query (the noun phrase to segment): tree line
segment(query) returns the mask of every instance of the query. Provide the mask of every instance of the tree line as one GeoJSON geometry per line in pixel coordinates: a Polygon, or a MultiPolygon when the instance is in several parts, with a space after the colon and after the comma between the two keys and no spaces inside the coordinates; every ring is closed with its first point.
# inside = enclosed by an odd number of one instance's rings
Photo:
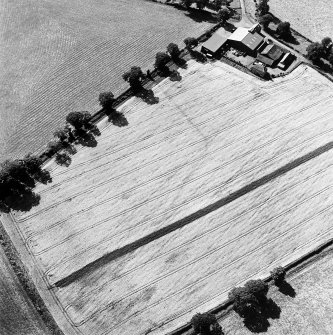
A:
{"type": "MultiPolygon", "coordinates": [[[[233,302],[233,310],[243,319],[244,323],[251,331],[258,332],[265,331],[268,323],[267,318],[278,318],[280,313],[280,308],[270,299],[267,296],[269,289],[268,283],[260,279],[258,280],[248,280],[243,287],[236,287],[231,290],[228,295],[229,300],[233,302]]],[[[208,313],[196,313],[191,320],[191,324],[195,334],[202,335],[224,335],[225,333],[214,314],[208,313]]],[[[286,272],[284,268],[280,266],[271,270],[271,277],[276,286],[280,289],[288,285],[291,287],[285,280],[286,272]]]]}

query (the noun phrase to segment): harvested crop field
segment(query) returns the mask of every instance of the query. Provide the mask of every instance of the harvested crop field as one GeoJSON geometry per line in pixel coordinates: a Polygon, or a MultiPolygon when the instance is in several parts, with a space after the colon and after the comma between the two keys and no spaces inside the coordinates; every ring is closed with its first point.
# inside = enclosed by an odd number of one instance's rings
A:
{"type": "Polygon", "coordinates": [[[139,65],[145,70],[152,67],[156,52],[165,50],[168,43],[175,42],[180,44],[189,35],[200,36],[211,24],[203,22],[199,23],[186,16],[184,12],[175,9],[171,7],[143,0],[73,0],[69,1],[59,0],[28,0],[18,1],[2,0],[0,4],[0,54],[1,64],[0,77],[1,81],[0,148],[0,159],[24,155],[30,151],[38,151],[52,138],[52,134],[57,126],[63,125],[65,117],[70,111],[83,110],[94,112],[99,109],[97,99],[100,92],[111,89],[117,95],[127,87],[121,76],[130,66],[139,65]]]}
{"type": "MultiPolygon", "coordinates": [[[[314,2],[310,0],[299,0],[295,1],[291,0],[270,0],[269,4],[271,12],[282,21],[289,21],[294,29],[313,41],[321,41],[321,39],[327,36],[332,37],[333,35],[333,5],[331,0],[319,0],[314,2]]],[[[253,0],[246,0],[251,1],[253,0]]]]}
{"type": "Polygon", "coordinates": [[[181,82],[164,81],[153,89],[160,102],[150,106],[134,97],[120,108],[130,124],[119,129],[103,120],[99,125],[102,132],[96,148],[80,148],[69,168],[56,167],[50,162],[54,183],[36,187],[42,198],[39,206],[24,214],[18,213],[13,217],[48,286],[79,334],[163,334],[188,321],[193,313],[207,310],[224,301],[230,288],[251,278],[266,275],[276,264],[284,264],[312,249],[333,235],[331,220],[333,212],[333,146],[332,83],[310,68],[301,65],[287,77],[270,82],[262,82],[219,62],[202,65],[191,61],[187,70],[181,70],[181,82]]]}
{"type": "MultiPolygon", "coordinates": [[[[333,314],[333,292],[332,288],[333,268],[333,252],[332,248],[330,252],[298,272],[291,275],[287,279],[295,293],[294,297],[282,294],[275,286],[270,289],[269,295],[281,309],[280,319],[270,320],[270,327],[268,328],[267,335],[304,335],[308,334],[331,335],[333,327],[333,318],[329,317],[333,314]]],[[[244,324],[240,319],[233,311],[220,321],[227,334],[248,335],[254,334],[242,325],[244,324]]]]}

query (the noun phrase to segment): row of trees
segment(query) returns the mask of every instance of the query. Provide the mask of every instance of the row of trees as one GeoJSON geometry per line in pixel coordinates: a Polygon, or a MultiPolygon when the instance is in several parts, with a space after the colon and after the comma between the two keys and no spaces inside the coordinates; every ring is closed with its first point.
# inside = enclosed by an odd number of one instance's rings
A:
{"type": "Polygon", "coordinates": [[[332,67],[333,65],[333,46],[332,39],[329,37],[324,37],[321,42],[318,42],[312,43],[308,46],[307,51],[307,57],[314,63],[319,63],[322,58],[328,60],[332,67]]]}
{"type": "MultiPolygon", "coordinates": [[[[267,30],[269,26],[270,23],[274,20],[273,16],[268,12],[270,8],[268,4],[269,0],[259,0],[256,4],[256,14],[258,18],[258,21],[265,30],[267,30]]],[[[286,22],[280,22],[277,27],[276,29],[276,33],[278,34],[280,38],[287,40],[291,38],[292,34],[289,22],[285,21],[286,22]]]]}
{"type": "MultiPolygon", "coordinates": [[[[233,308],[235,312],[245,319],[255,320],[261,317],[264,313],[265,306],[267,305],[268,300],[267,295],[269,288],[268,284],[262,280],[250,280],[242,287],[235,287],[228,295],[229,299],[233,301],[233,308]]],[[[206,335],[223,335],[224,333],[221,327],[218,323],[215,315],[208,313],[198,313],[192,317],[191,321],[195,334],[206,335]]],[[[271,271],[271,276],[275,284],[278,286],[282,285],[285,280],[286,270],[282,267],[278,267],[271,271]]]]}

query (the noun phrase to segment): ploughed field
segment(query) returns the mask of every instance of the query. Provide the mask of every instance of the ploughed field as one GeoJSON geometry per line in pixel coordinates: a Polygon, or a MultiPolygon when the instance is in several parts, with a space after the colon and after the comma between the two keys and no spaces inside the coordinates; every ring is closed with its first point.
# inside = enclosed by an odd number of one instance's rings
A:
{"type": "Polygon", "coordinates": [[[144,70],[152,67],[156,52],[165,50],[167,45],[171,42],[182,44],[183,39],[190,35],[199,35],[211,25],[205,22],[199,23],[186,16],[184,12],[175,9],[171,7],[144,0],[73,0],[69,1],[59,0],[26,0],[18,1],[2,0],[0,6],[0,54],[1,64],[0,77],[1,83],[0,108],[0,159],[24,156],[30,151],[39,151],[50,140],[55,129],[64,124],[66,115],[74,110],[87,110],[93,112],[98,111],[98,96],[101,91],[110,90],[117,94],[121,93],[128,86],[120,76],[132,66],[141,66],[144,70]]]}
{"type": "Polygon", "coordinates": [[[271,0],[269,3],[270,11],[282,21],[288,21],[291,23],[291,27],[313,41],[319,41],[326,36],[331,37],[333,36],[333,5],[331,0],[319,0],[314,2],[310,0],[299,0],[295,1],[289,0],[271,0]]]}
{"type": "Polygon", "coordinates": [[[28,213],[16,213],[13,217],[53,294],[79,334],[164,334],[188,321],[195,312],[203,312],[223,302],[231,288],[249,279],[264,276],[276,265],[288,263],[333,236],[331,220],[333,212],[333,142],[333,98],[332,83],[312,69],[301,65],[287,77],[268,82],[262,82],[219,62],[202,65],[191,61],[186,70],[180,70],[183,79],[179,82],[163,81],[153,90],[160,103],[149,105],[134,97],[120,108],[130,125],[119,128],[103,121],[98,125],[102,131],[96,148],[80,148],[69,168],[57,167],[51,162],[48,167],[52,170],[53,183],[36,187],[42,202],[28,213]]]}

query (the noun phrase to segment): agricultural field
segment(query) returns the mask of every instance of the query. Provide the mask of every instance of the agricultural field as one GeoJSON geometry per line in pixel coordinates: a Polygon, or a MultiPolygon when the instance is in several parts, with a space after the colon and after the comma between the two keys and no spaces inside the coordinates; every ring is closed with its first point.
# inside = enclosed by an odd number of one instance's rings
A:
{"type": "Polygon", "coordinates": [[[333,212],[333,143],[333,104],[332,83],[312,69],[301,65],[287,77],[268,82],[260,81],[220,62],[201,64],[190,61],[186,70],[179,69],[183,80],[177,82],[166,79],[154,88],[154,95],[160,99],[158,104],[148,105],[138,98],[132,98],[120,108],[130,125],[118,128],[104,120],[98,125],[102,132],[96,148],[79,148],[69,168],[58,167],[51,161],[47,167],[53,175],[53,184],[38,186],[36,191],[41,194],[41,204],[27,213],[15,213],[10,217],[19,230],[49,289],[78,334],[164,334],[187,322],[195,312],[205,311],[224,301],[229,290],[249,279],[264,276],[276,265],[288,263],[333,236],[331,220],[333,212]]]}
{"type": "MultiPolygon", "coordinates": [[[[333,250],[331,249],[329,253],[298,271],[287,278],[295,293],[294,297],[282,294],[279,290],[274,287],[270,289],[269,295],[281,309],[280,319],[270,320],[270,326],[266,334],[269,335],[282,335],[286,334],[293,335],[313,334],[324,335],[331,335],[333,327],[333,319],[329,316],[333,314],[333,292],[332,288],[333,268],[333,250]]],[[[220,321],[227,334],[248,335],[254,334],[245,328],[240,318],[233,312],[220,321]]]]}
{"type": "MultiPolygon", "coordinates": [[[[294,29],[313,41],[319,41],[326,36],[333,37],[333,18],[332,14],[333,10],[332,0],[319,0],[314,2],[310,0],[299,0],[295,1],[289,0],[270,0],[269,3],[270,7],[270,11],[282,21],[289,21],[294,29]]],[[[249,2],[254,0],[245,0],[249,2]]]]}
{"type": "Polygon", "coordinates": [[[87,110],[94,113],[99,109],[97,98],[100,91],[111,90],[117,95],[127,87],[121,76],[131,66],[141,66],[144,70],[152,68],[156,52],[163,51],[170,42],[182,44],[183,39],[190,35],[198,36],[212,25],[208,23],[194,21],[183,12],[171,7],[143,0],[74,0],[70,1],[58,0],[27,0],[19,1],[1,0],[0,5],[0,57],[1,61],[0,76],[1,83],[0,110],[0,159],[23,156],[30,151],[40,151],[47,142],[56,128],[63,125],[67,114],[75,110],[87,110]]]}
{"type": "Polygon", "coordinates": [[[0,325],[1,335],[47,335],[49,333],[39,315],[21,286],[1,246],[0,247],[0,325]]]}

